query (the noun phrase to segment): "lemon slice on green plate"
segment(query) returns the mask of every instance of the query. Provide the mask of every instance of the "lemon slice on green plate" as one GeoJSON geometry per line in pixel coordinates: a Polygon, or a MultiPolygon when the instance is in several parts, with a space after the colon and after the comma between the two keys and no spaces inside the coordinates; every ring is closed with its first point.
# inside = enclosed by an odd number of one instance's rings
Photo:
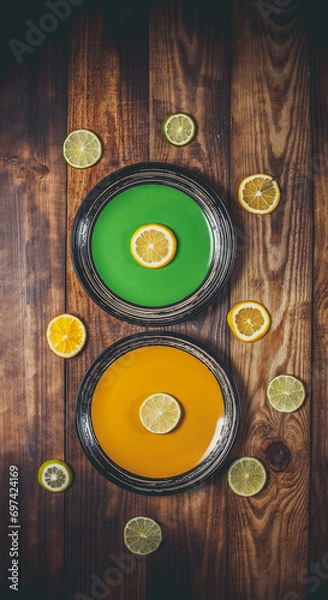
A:
{"type": "Polygon", "coordinates": [[[55,459],[51,459],[43,463],[40,467],[38,473],[38,483],[45,489],[54,493],[62,492],[69,488],[72,483],[74,478],[72,469],[63,461],[55,459]]]}
{"type": "Polygon", "coordinates": [[[135,516],[126,523],[124,530],[124,542],[126,546],[132,553],[145,556],[157,550],[162,541],[162,533],[161,528],[157,522],[148,517],[140,516],[135,516]]]}
{"type": "Polygon", "coordinates": [[[140,227],[136,230],[131,239],[130,246],[131,252],[136,261],[142,266],[148,268],[155,269],[163,267],[170,263],[173,259],[175,255],[177,247],[176,238],[170,229],[162,225],[152,223],[140,227]]]}

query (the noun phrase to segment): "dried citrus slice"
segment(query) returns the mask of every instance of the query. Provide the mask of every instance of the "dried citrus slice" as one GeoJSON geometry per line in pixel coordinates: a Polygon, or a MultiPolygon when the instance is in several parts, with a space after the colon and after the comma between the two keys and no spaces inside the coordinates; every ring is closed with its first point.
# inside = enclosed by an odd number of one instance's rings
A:
{"type": "Polygon", "coordinates": [[[170,229],[163,225],[155,224],[148,224],[138,228],[131,238],[130,247],[132,255],[138,263],[144,267],[155,269],[163,267],[171,262],[175,255],[177,247],[176,238],[170,229]]]}
{"type": "Polygon", "coordinates": [[[280,412],[289,413],[293,412],[299,408],[303,403],[305,398],[305,390],[302,382],[293,376],[289,375],[278,375],[269,382],[267,389],[267,395],[270,405],[278,411],[280,412]]]}
{"type": "Polygon", "coordinates": [[[66,490],[72,483],[74,478],[72,469],[64,462],[56,459],[45,461],[40,467],[38,473],[38,482],[46,490],[56,493],[66,490]]]}
{"type": "Polygon", "coordinates": [[[238,194],[239,203],[249,212],[255,214],[269,214],[278,206],[280,199],[280,189],[276,180],[271,176],[263,174],[255,174],[245,178],[239,185],[238,194]]]}
{"type": "Polygon", "coordinates": [[[234,334],[241,340],[247,342],[252,342],[261,338],[269,329],[271,320],[267,311],[263,305],[254,301],[245,301],[236,304],[232,307],[227,316],[227,321],[234,334]]]}
{"type": "Polygon", "coordinates": [[[100,140],[94,132],[83,129],[78,129],[69,133],[64,142],[63,147],[63,155],[67,163],[72,167],[80,169],[91,167],[101,158],[102,152],[102,148],[100,140]]]}
{"type": "Polygon", "coordinates": [[[80,319],[70,314],[65,313],[54,317],[49,323],[47,329],[47,341],[52,351],[59,356],[66,358],[73,357],[81,351],[86,341],[86,330],[84,325],[80,319]]]}
{"type": "Polygon", "coordinates": [[[145,556],[157,550],[161,543],[162,539],[162,534],[161,529],[157,522],[148,517],[140,516],[135,516],[126,523],[124,530],[124,543],[129,550],[135,554],[145,556]]]}
{"type": "Polygon", "coordinates": [[[165,393],[156,393],[146,398],[146,399],[141,406],[139,412],[140,420],[146,429],[153,433],[160,434],[164,434],[173,430],[177,425],[181,417],[181,409],[179,404],[175,398],[165,393]]]}
{"type": "Polygon", "coordinates": [[[175,113],[168,116],[163,123],[162,128],[163,135],[168,142],[176,146],[184,146],[191,142],[195,137],[197,128],[194,120],[191,116],[184,113],[175,113]]]}
{"type": "Polygon", "coordinates": [[[228,473],[228,484],[232,491],[238,495],[246,497],[253,496],[262,490],[266,482],[267,476],[266,471],[262,463],[257,459],[253,457],[243,457],[234,461],[230,467],[228,473]]]}

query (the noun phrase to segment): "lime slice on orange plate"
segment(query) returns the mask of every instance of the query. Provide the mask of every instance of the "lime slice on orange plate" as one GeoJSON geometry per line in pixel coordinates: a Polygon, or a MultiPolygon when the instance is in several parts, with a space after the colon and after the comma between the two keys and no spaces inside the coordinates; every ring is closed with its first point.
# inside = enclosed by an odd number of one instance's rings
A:
{"type": "Polygon", "coordinates": [[[156,393],[146,398],[146,399],[141,406],[139,412],[140,419],[145,428],[152,433],[163,434],[170,432],[177,426],[181,417],[181,409],[179,404],[175,398],[168,394],[164,393],[156,393]]]}

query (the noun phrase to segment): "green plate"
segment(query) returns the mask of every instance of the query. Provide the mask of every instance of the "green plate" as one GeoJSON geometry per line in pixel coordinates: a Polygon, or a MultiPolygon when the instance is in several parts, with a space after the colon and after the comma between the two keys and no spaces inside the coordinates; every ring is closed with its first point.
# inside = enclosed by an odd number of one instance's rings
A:
{"type": "Polygon", "coordinates": [[[224,205],[214,189],[193,173],[175,166],[159,163],[142,163],[122,169],[107,177],[94,187],[83,201],[74,221],[71,243],[73,265],[82,285],[90,297],[103,309],[121,319],[140,324],[164,324],[183,320],[206,306],[216,297],[230,276],[235,254],[235,243],[231,221],[224,205]],[[162,224],[171,229],[177,240],[177,252],[172,262],[160,269],[147,269],[137,263],[130,252],[130,241],[133,234],[139,227],[151,223],[162,224]]]}

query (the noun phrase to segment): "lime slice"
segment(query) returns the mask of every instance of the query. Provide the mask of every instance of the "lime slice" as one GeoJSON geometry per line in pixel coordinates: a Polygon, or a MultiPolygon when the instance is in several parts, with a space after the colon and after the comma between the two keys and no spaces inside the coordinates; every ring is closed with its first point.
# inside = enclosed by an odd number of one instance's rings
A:
{"type": "Polygon", "coordinates": [[[181,416],[181,409],[177,400],[168,394],[162,393],[157,393],[148,397],[141,406],[139,412],[139,416],[142,423],[147,430],[153,433],[160,434],[164,434],[173,430],[177,425],[181,416]]]}
{"type": "Polygon", "coordinates": [[[145,556],[157,550],[161,543],[162,539],[162,534],[160,526],[152,518],[141,516],[137,516],[129,520],[126,524],[124,530],[124,543],[129,550],[135,554],[145,556]]]}
{"type": "Polygon", "coordinates": [[[101,158],[102,152],[102,148],[101,143],[97,135],[91,131],[83,129],[75,130],[68,134],[63,145],[63,155],[67,163],[72,167],[80,169],[91,167],[101,158]]]}
{"type": "Polygon", "coordinates": [[[64,462],[56,459],[45,461],[40,467],[38,473],[38,482],[46,490],[56,493],[66,490],[72,483],[74,478],[72,469],[64,462]]]}
{"type": "Polygon", "coordinates": [[[197,128],[194,119],[190,116],[184,113],[175,113],[168,116],[163,123],[162,128],[163,135],[168,142],[176,146],[184,146],[191,142],[195,137],[197,128]]]}
{"type": "Polygon", "coordinates": [[[232,491],[238,495],[246,497],[252,496],[261,491],[265,484],[267,476],[266,471],[262,463],[257,459],[253,457],[243,457],[234,461],[234,462],[229,469],[228,474],[228,484],[232,491]]]}
{"type": "Polygon", "coordinates": [[[267,389],[267,395],[270,405],[278,411],[280,412],[289,413],[296,411],[303,403],[305,398],[305,390],[302,382],[293,376],[289,375],[278,375],[269,382],[267,389]]]}

